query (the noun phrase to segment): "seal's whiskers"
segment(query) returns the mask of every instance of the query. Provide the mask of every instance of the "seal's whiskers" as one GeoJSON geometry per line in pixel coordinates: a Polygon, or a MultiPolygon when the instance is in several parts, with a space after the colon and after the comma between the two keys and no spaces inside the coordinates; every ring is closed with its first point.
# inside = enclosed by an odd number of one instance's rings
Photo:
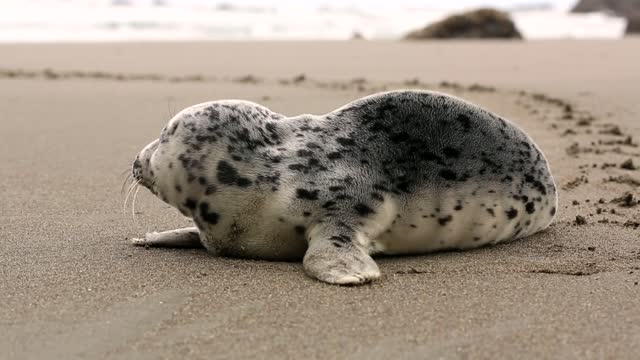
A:
{"type": "Polygon", "coordinates": [[[136,182],[136,188],[133,196],[132,203],[132,209],[131,211],[133,220],[135,221],[136,220],[135,215],[135,204],[137,196],[138,193],[141,187],[139,182],[136,182]]]}
{"type": "Polygon", "coordinates": [[[129,186],[127,190],[126,196],[123,205],[123,214],[126,214],[126,212],[128,200],[131,194],[132,194],[135,187],[139,182],[136,180],[134,180],[129,186]]]}
{"type": "MultiPolygon", "coordinates": [[[[126,187],[130,180],[132,180],[132,175],[129,171],[129,173],[125,178],[121,187],[121,189],[120,194],[123,195],[126,187]]],[[[124,176],[124,173],[123,174],[124,176]]]]}

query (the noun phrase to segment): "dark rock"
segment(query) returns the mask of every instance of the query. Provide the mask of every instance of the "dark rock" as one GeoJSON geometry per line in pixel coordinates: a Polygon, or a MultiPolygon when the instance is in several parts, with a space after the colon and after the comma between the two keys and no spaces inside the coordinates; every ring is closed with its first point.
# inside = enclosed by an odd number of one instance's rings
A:
{"type": "Polygon", "coordinates": [[[629,159],[625,161],[620,165],[621,168],[629,170],[635,170],[636,168],[634,164],[632,159],[629,159]]]}
{"type": "Polygon", "coordinates": [[[503,38],[520,39],[522,37],[508,14],[494,9],[483,8],[450,16],[438,22],[429,25],[424,28],[410,32],[404,37],[411,40],[428,39],[471,38],[503,38]]]}
{"type": "Polygon", "coordinates": [[[640,32],[640,1],[636,0],[580,0],[572,10],[572,12],[581,13],[596,12],[607,11],[626,18],[628,22],[626,32],[627,34],[640,32]]]}
{"type": "Polygon", "coordinates": [[[635,198],[632,193],[627,193],[622,196],[617,198],[615,198],[610,202],[615,203],[616,203],[623,207],[632,207],[637,206],[638,202],[635,198]]]}
{"type": "Polygon", "coordinates": [[[352,34],[351,39],[354,40],[363,40],[365,39],[364,35],[361,32],[355,31],[352,34]]]}
{"type": "Polygon", "coordinates": [[[632,227],[630,228],[637,229],[639,226],[640,228],[640,222],[632,220],[628,220],[622,225],[626,227],[632,227]]]}
{"type": "Polygon", "coordinates": [[[299,74],[293,78],[292,82],[296,84],[301,83],[305,81],[306,81],[306,75],[304,74],[299,74]]]}
{"type": "Polygon", "coordinates": [[[626,34],[640,33],[640,11],[636,13],[631,15],[627,15],[627,21],[628,21],[626,29],[626,34]]]}
{"type": "Polygon", "coordinates": [[[605,11],[609,11],[619,15],[626,15],[632,13],[640,12],[640,1],[634,0],[580,0],[571,11],[577,13],[584,13],[605,11]]]}

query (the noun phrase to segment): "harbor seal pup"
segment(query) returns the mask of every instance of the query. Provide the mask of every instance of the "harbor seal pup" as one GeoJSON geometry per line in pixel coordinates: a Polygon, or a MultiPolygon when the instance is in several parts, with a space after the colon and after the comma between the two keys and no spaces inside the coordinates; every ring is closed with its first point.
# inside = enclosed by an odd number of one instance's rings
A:
{"type": "Polygon", "coordinates": [[[442,249],[467,249],[523,237],[544,229],[551,223],[557,209],[557,192],[548,164],[542,152],[529,136],[511,122],[458,98],[432,91],[392,91],[364,97],[325,115],[284,116],[255,103],[236,100],[214,101],[191,106],[172,118],[156,140],[145,147],[135,158],[131,173],[138,183],[194,221],[197,227],[150,234],[133,242],[138,245],[164,245],[179,246],[200,243],[212,253],[226,256],[273,260],[303,259],[304,270],[312,277],[332,284],[360,284],[379,278],[380,271],[371,254],[420,254],[442,249]]]}

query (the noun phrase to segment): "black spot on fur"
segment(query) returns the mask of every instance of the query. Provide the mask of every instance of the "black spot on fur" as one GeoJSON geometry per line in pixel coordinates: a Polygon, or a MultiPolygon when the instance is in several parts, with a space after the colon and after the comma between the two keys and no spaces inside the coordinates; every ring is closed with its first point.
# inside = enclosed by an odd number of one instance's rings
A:
{"type": "Polygon", "coordinates": [[[452,220],[452,216],[450,215],[447,216],[442,218],[437,219],[439,220],[438,221],[441,226],[445,226],[446,224],[452,220]]]}
{"type": "Polygon", "coordinates": [[[388,138],[394,143],[396,143],[405,142],[410,139],[410,135],[408,133],[404,132],[400,132],[392,135],[388,138]]]}
{"type": "Polygon", "coordinates": [[[342,191],[346,189],[344,186],[331,186],[330,185],[329,190],[333,192],[342,191]]]}
{"type": "Polygon", "coordinates": [[[554,216],[556,213],[556,209],[557,208],[553,207],[552,208],[550,211],[551,216],[554,216]]]}
{"type": "Polygon", "coordinates": [[[422,151],[420,154],[421,158],[426,161],[434,161],[440,164],[444,164],[444,162],[438,156],[433,153],[429,151],[422,151]]]}
{"type": "Polygon", "coordinates": [[[187,198],[185,201],[184,206],[189,209],[192,210],[194,210],[195,209],[197,205],[197,201],[196,200],[191,198],[187,198]]]}
{"type": "Polygon", "coordinates": [[[335,236],[331,236],[330,238],[334,243],[345,244],[349,243],[351,240],[351,238],[345,235],[337,235],[335,236]]]}
{"type": "Polygon", "coordinates": [[[275,163],[280,163],[282,159],[280,156],[273,156],[269,158],[270,162],[275,163]]]}
{"type": "Polygon", "coordinates": [[[384,197],[380,194],[375,192],[371,194],[371,197],[375,200],[380,201],[384,201],[384,197]]]}
{"type": "Polygon", "coordinates": [[[310,151],[305,149],[302,149],[297,151],[297,155],[301,157],[310,157],[314,154],[310,151]]]}
{"type": "Polygon", "coordinates": [[[248,179],[243,177],[239,177],[236,183],[237,186],[242,187],[247,187],[252,184],[251,180],[248,179]]]}
{"type": "Polygon", "coordinates": [[[443,178],[448,181],[455,181],[456,179],[456,174],[452,171],[448,169],[444,169],[439,172],[439,175],[443,178]]]}
{"type": "Polygon", "coordinates": [[[535,180],[535,176],[526,173],[525,177],[525,181],[528,183],[532,184],[532,186],[542,194],[545,195],[547,194],[547,190],[545,186],[539,180],[535,180]]]}
{"type": "Polygon", "coordinates": [[[326,155],[329,160],[334,160],[341,159],[343,157],[341,153],[337,152],[333,152],[326,155]]]}
{"type": "Polygon", "coordinates": [[[318,200],[319,190],[308,190],[300,188],[296,189],[296,197],[300,199],[309,200],[318,200]]]}
{"type": "Polygon", "coordinates": [[[396,186],[397,189],[401,191],[406,193],[410,192],[409,186],[410,188],[410,182],[408,181],[400,181],[396,186]]]}
{"type": "Polygon", "coordinates": [[[179,122],[175,122],[169,130],[169,134],[170,136],[174,135],[180,123],[179,122]]]}
{"type": "Polygon", "coordinates": [[[336,202],[334,201],[328,201],[326,202],[321,206],[326,209],[330,209],[334,207],[336,204],[336,202]]]}
{"type": "Polygon", "coordinates": [[[376,212],[373,209],[366,205],[362,203],[359,203],[355,205],[354,208],[359,215],[362,216],[367,216],[376,212]]]}
{"type": "Polygon", "coordinates": [[[517,209],[511,208],[505,212],[508,218],[509,219],[513,219],[517,217],[518,213],[517,209]]]}
{"type": "Polygon", "coordinates": [[[303,171],[307,169],[307,167],[305,165],[301,164],[292,164],[288,166],[289,169],[297,171],[303,171]]]}
{"type": "Polygon", "coordinates": [[[209,204],[206,202],[201,202],[199,206],[200,216],[203,220],[210,224],[217,224],[219,219],[219,215],[215,212],[209,212],[209,204]]]}
{"type": "Polygon", "coordinates": [[[471,129],[471,121],[469,117],[467,115],[463,114],[459,114],[456,119],[461,125],[465,131],[465,132],[471,129]]]}
{"type": "Polygon", "coordinates": [[[446,158],[458,158],[460,155],[460,151],[454,148],[450,147],[444,147],[442,150],[446,158]]]}
{"type": "Polygon", "coordinates": [[[312,158],[308,160],[308,166],[311,167],[320,167],[322,169],[325,167],[320,166],[320,161],[318,159],[312,158]]]}
{"type": "Polygon", "coordinates": [[[356,145],[355,141],[354,140],[349,138],[344,138],[340,137],[335,140],[341,145],[346,146],[352,146],[356,145]]]}
{"type": "Polygon", "coordinates": [[[388,191],[387,187],[383,185],[379,184],[376,184],[372,187],[376,190],[386,192],[388,191]]]}
{"type": "Polygon", "coordinates": [[[495,217],[495,213],[493,209],[491,208],[487,208],[486,210],[491,216],[495,217]]]}
{"type": "Polygon", "coordinates": [[[531,214],[535,212],[535,204],[532,202],[528,202],[525,207],[527,213],[531,214]]]}
{"type": "Polygon", "coordinates": [[[246,187],[253,183],[249,179],[239,176],[238,172],[232,165],[225,161],[223,160],[218,162],[217,171],[217,178],[222,184],[229,185],[236,185],[240,187],[246,187]]]}

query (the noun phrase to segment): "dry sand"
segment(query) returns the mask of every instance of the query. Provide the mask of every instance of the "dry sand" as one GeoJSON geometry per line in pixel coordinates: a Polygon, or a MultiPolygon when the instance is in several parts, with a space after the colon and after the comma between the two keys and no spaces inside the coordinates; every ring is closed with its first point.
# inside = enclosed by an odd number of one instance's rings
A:
{"type": "Polygon", "coordinates": [[[486,42],[401,43],[384,42],[43,45],[0,45],[0,308],[0,359],[78,358],[352,358],[357,359],[416,358],[553,358],[634,359],[640,352],[640,233],[640,208],[632,198],[611,202],[628,192],[637,197],[640,174],[626,160],[640,167],[640,70],[640,38],[620,41],[486,42]],[[187,221],[146,192],[138,197],[136,221],[122,211],[121,175],[140,147],[156,137],[172,112],[197,102],[228,97],[254,100],[285,114],[323,113],[372,91],[404,87],[439,89],[476,102],[515,121],[532,135],[548,156],[559,187],[561,203],[557,220],[547,231],[519,241],[473,251],[378,259],[384,277],[363,287],[334,287],[306,278],[299,263],[259,262],[212,257],[202,250],[147,249],[131,247],[126,238],[186,225],[187,221]]]}

